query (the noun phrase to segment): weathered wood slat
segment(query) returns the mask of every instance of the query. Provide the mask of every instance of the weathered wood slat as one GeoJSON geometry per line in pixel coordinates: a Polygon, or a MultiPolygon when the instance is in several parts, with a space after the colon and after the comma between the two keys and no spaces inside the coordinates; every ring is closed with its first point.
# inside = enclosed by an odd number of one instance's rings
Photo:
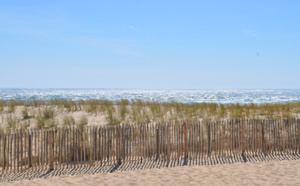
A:
{"type": "Polygon", "coordinates": [[[13,138],[14,143],[13,141],[14,146],[13,150],[14,149],[13,161],[14,163],[13,173],[16,173],[16,156],[17,158],[16,153],[16,134],[14,130],[14,135],[13,136],[14,140],[13,138]]]}
{"type": "Polygon", "coordinates": [[[187,160],[188,156],[188,142],[187,129],[187,125],[185,121],[184,126],[184,159],[187,160]]]}
{"type": "Polygon", "coordinates": [[[2,173],[3,175],[6,168],[6,134],[4,134],[1,136],[2,144],[2,173]]]}
{"type": "Polygon", "coordinates": [[[48,156],[49,151],[48,148],[48,129],[47,132],[43,133],[45,134],[45,144],[44,142],[45,149],[44,147],[45,151],[45,156],[44,154],[45,160],[45,168],[47,169],[49,159],[48,156]]]}
{"type": "Polygon", "coordinates": [[[241,129],[241,133],[242,147],[242,156],[245,156],[245,149],[246,151],[245,146],[245,131],[244,120],[242,120],[241,129]]]}
{"type": "Polygon", "coordinates": [[[11,131],[10,138],[10,173],[13,173],[13,134],[11,131]]]}
{"type": "MultiPolygon", "coordinates": [[[[17,162],[17,171],[19,174],[20,170],[20,153],[19,155],[20,151],[20,145],[19,147],[20,141],[20,136],[19,135],[20,131],[18,129],[17,136],[17,148],[16,146],[17,154],[17,158],[16,156],[17,160],[16,158],[17,162]]],[[[3,173],[3,170],[2,171],[3,173]]]]}
{"type": "Polygon", "coordinates": [[[53,143],[53,133],[52,131],[50,132],[48,138],[49,136],[49,148],[48,146],[49,150],[49,168],[50,172],[52,170],[54,170],[54,158],[53,143]]]}

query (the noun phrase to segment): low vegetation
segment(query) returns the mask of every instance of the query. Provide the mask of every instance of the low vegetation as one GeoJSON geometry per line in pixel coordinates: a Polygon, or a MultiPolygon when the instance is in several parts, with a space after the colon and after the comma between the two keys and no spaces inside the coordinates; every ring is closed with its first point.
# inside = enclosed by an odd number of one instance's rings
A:
{"type": "Polygon", "coordinates": [[[239,119],[237,118],[250,119],[269,119],[292,118],[299,117],[300,113],[300,102],[295,102],[267,104],[246,104],[242,105],[238,103],[234,104],[200,103],[161,102],[155,102],[139,100],[121,100],[115,101],[91,99],[89,100],[79,100],[75,101],[71,100],[55,99],[50,100],[31,100],[27,101],[7,100],[0,100],[0,113],[3,119],[10,128],[17,128],[22,126],[29,126],[31,118],[35,117],[36,125],[37,128],[44,128],[55,127],[59,125],[56,115],[61,113],[63,116],[62,124],[69,126],[77,125],[82,127],[88,124],[88,116],[104,115],[106,120],[106,124],[110,125],[114,125],[122,123],[136,123],[140,124],[152,122],[166,122],[173,121],[194,120],[206,122],[216,120],[239,119]],[[22,110],[22,118],[10,118],[8,116],[16,111],[17,106],[24,106],[24,110],[22,110]],[[71,113],[83,110],[86,114],[76,121],[71,113]],[[23,119],[21,122],[17,120],[23,119]]]}
{"type": "Polygon", "coordinates": [[[88,124],[88,118],[84,115],[82,116],[81,117],[78,123],[77,122],[77,126],[80,128],[84,128],[83,127],[88,124]]]}
{"type": "Polygon", "coordinates": [[[30,116],[27,108],[28,107],[25,107],[23,111],[22,109],[22,115],[23,119],[28,119],[32,117],[30,116]]]}
{"type": "Polygon", "coordinates": [[[38,117],[36,119],[36,127],[41,129],[42,128],[53,128],[57,127],[59,123],[58,122],[55,118],[55,112],[54,108],[50,107],[47,107],[42,110],[42,111],[39,109],[38,117]]]}
{"type": "Polygon", "coordinates": [[[64,116],[63,120],[63,124],[67,126],[70,126],[75,125],[75,120],[73,116],[64,116]]]}

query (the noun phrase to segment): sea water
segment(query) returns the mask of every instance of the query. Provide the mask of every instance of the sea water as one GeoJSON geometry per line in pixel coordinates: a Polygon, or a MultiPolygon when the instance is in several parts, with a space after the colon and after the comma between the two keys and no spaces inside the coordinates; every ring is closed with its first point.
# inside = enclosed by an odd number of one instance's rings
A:
{"type": "Polygon", "coordinates": [[[300,89],[289,89],[255,90],[254,89],[248,90],[238,90],[234,89],[222,90],[182,89],[173,89],[169,90],[159,89],[0,89],[0,99],[6,100],[13,99],[26,101],[32,99],[38,99],[47,100],[55,98],[64,99],[71,99],[75,101],[81,99],[85,100],[88,99],[103,99],[115,101],[122,99],[134,100],[139,99],[147,101],[169,102],[174,101],[186,103],[191,103],[195,102],[199,103],[204,102],[217,103],[221,103],[225,104],[232,103],[248,104],[252,103],[256,104],[273,103],[296,102],[300,102],[300,89]]]}

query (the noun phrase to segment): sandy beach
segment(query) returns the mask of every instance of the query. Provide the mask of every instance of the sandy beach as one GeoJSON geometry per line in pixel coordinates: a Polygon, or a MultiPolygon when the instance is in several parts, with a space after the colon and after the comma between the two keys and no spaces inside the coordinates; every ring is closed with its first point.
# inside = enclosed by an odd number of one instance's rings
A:
{"type": "MultiPolygon", "coordinates": [[[[0,181],[1,185],[167,185],[197,185],[201,184],[210,185],[299,185],[300,181],[299,177],[300,155],[282,154],[284,155],[260,155],[256,156],[252,155],[219,158],[199,159],[188,160],[187,162],[175,160],[167,161],[160,160],[156,161],[130,162],[123,163],[119,166],[112,165],[96,166],[91,167],[86,165],[82,167],[70,169],[62,169],[51,171],[30,172],[0,175],[0,181]]],[[[80,120],[81,115],[85,115],[88,119],[88,126],[102,126],[107,124],[105,113],[93,114],[89,114],[83,110],[72,112],[68,112],[64,109],[56,109],[55,119],[62,123],[65,115],[74,117],[76,121],[80,120]]],[[[22,120],[22,111],[25,106],[17,106],[14,113],[7,114],[3,114],[0,122],[1,126],[5,127],[8,116],[22,120]]],[[[31,123],[30,127],[35,127],[36,118],[30,118],[31,123]]],[[[39,108],[30,107],[30,113],[37,113],[39,108]]],[[[9,109],[6,106],[5,110],[9,109]]]]}
{"type": "Polygon", "coordinates": [[[300,51],[300,0],[263,2],[258,0],[244,1],[229,0],[225,1],[117,1],[31,0],[0,1],[0,186],[36,186],[145,185],[157,186],[222,185],[271,185],[300,185],[300,51]]]}
{"type": "Polygon", "coordinates": [[[299,177],[300,155],[278,155],[276,156],[249,156],[243,159],[242,157],[219,159],[213,159],[205,162],[189,161],[185,166],[184,162],[155,162],[133,163],[127,163],[117,167],[113,166],[95,167],[89,167],[65,170],[58,170],[50,172],[45,172],[8,175],[3,176],[1,185],[167,185],[198,185],[202,184],[209,185],[299,185],[300,180],[299,177]]]}

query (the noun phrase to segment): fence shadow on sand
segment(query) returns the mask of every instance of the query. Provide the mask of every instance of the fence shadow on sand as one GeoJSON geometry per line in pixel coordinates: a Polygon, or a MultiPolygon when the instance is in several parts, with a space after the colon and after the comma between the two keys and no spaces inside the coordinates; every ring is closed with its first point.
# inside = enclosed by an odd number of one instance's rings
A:
{"type": "Polygon", "coordinates": [[[216,166],[224,164],[250,163],[260,162],[277,161],[287,161],[300,160],[300,155],[298,154],[290,155],[292,154],[278,154],[276,155],[252,155],[238,156],[226,157],[206,158],[182,160],[159,160],[155,161],[151,160],[140,162],[126,162],[122,164],[118,165],[96,166],[88,166],[75,168],[65,169],[61,169],[50,171],[29,172],[25,172],[13,174],[8,174],[0,175],[0,182],[7,182],[25,180],[30,180],[40,178],[41,179],[48,178],[58,176],[66,176],[87,175],[91,175],[100,174],[98,175],[117,172],[122,172],[140,170],[158,169],[167,168],[171,169],[176,167],[193,166],[216,166]]]}

